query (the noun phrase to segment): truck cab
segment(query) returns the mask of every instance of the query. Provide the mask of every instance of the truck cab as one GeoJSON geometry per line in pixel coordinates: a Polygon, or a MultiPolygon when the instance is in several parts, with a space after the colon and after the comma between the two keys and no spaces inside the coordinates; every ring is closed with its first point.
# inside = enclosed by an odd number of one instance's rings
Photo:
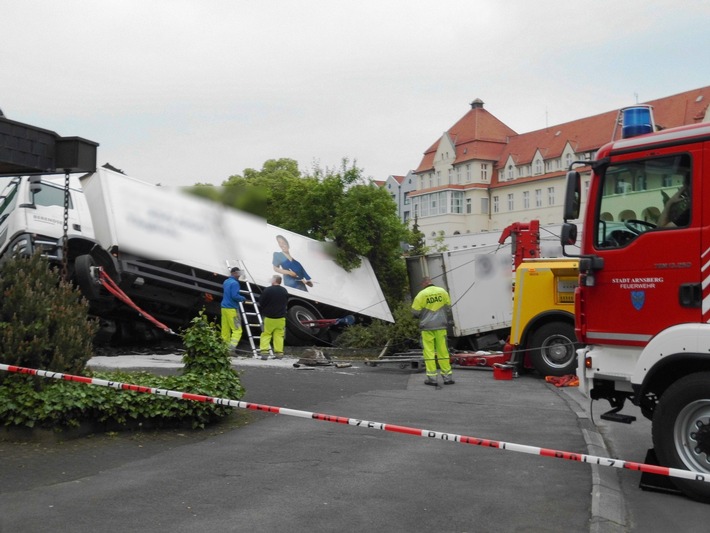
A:
{"type": "Polygon", "coordinates": [[[29,255],[38,249],[52,261],[60,262],[64,251],[63,247],[64,225],[64,206],[66,201],[68,207],[67,211],[66,228],[68,243],[68,252],[72,258],[87,252],[95,242],[92,220],[81,192],[77,187],[70,187],[66,195],[64,185],[58,181],[61,178],[42,178],[38,176],[9,178],[0,193],[0,257],[8,257],[7,251],[29,255]]]}

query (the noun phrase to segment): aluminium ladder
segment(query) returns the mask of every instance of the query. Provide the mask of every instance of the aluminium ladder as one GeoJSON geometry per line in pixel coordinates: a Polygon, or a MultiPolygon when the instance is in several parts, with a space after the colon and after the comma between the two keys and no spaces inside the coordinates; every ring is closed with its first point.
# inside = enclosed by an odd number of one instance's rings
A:
{"type": "MultiPolygon", "coordinates": [[[[249,341],[254,358],[260,357],[265,360],[269,355],[274,356],[273,349],[269,347],[268,355],[265,353],[260,353],[260,347],[258,343],[263,326],[263,319],[258,304],[257,298],[253,290],[252,285],[248,280],[244,280],[244,287],[247,289],[241,289],[240,293],[247,299],[243,302],[239,302],[239,306],[246,335],[249,341]]],[[[240,279],[240,286],[243,284],[240,279]]]]}

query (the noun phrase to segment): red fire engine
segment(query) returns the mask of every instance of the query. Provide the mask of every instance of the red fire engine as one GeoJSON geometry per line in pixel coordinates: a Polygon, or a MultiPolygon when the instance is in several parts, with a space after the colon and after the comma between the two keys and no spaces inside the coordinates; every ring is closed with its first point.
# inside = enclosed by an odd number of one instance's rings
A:
{"type": "MultiPolygon", "coordinates": [[[[606,399],[613,408],[601,418],[630,423],[635,418],[620,413],[627,398],[652,422],[653,452],[661,465],[698,472],[698,479],[709,479],[710,469],[710,187],[703,182],[710,177],[710,124],[699,124],[654,132],[652,109],[645,105],[621,110],[623,137],[600,148],[594,161],[577,162],[592,170],[587,192],[583,188],[578,170],[568,172],[562,240],[563,246],[576,243],[577,227],[568,221],[579,219],[582,194],[586,194],[586,211],[580,220],[582,226],[579,286],[575,293],[576,336],[585,347],[578,351],[580,387],[594,400],[606,399]]],[[[675,486],[693,499],[710,502],[710,482],[674,480],[675,486]]]]}

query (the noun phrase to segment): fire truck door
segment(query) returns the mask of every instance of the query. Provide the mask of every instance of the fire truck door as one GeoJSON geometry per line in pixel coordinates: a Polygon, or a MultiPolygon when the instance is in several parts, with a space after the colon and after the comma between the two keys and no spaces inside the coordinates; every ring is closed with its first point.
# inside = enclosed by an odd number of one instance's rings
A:
{"type": "Polygon", "coordinates": [[[702,256],[702,250],[708,249],[708,243],[702,243],[701,150],[680,150],[676,147],[660,155],[658,150],[639,158],[638,153],[613,162],[607,170],[600,187],[601,200],[596,213],[596,233],[592,236],[594,254],[603,260],[603,267],[594,273],[594,286],[585,291],[584,308],[593,312],[585,313],[583,328],[589,341],[593,343],[644,345],[655,335],[666,328],[679,323],[698,322],[702,319],[702,301],[701,268],[710,258],[702,256]],[[684,218],[679,214],[683,206],[687,211],[684,218]],[[684,193],[688,198],[679,199],[684,193]]]}

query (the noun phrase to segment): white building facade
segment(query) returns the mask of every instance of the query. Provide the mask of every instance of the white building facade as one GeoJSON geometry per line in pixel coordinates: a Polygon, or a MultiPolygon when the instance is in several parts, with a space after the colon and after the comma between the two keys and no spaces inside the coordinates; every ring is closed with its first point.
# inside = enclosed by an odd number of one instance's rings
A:
{"type": "MultiPolygon", "coordinates": [[[[618,120],[618,110],[519,135],[485,110],[483,102],[477,99],[471,103],[471,109],[426,151],[417,169],[406,175],[407,185],[415,187],[407,192],[408,204],[397,204],[402,220],[411,223],[416,219],[430,246],[439,234],[450,251],[486,241],[486,234],[497,234],[512,223],[539,220],[542,228],[558,228],[561,223],[567,171],[574,161],[592,161],[597,150],[613,138],[618,120]]],[[[661,129],[710,120],[710,86],[648,102],[653,108],[657,128],[661,129]]],[[[576,165],[582,173],[584,190],[588,187],[589,167],[583,164],[576,165]]],[[[643,182],[631,186],[641,188],[643,182]]],[[[385,186],[393,185],[388,178],[385,186]]]]}

